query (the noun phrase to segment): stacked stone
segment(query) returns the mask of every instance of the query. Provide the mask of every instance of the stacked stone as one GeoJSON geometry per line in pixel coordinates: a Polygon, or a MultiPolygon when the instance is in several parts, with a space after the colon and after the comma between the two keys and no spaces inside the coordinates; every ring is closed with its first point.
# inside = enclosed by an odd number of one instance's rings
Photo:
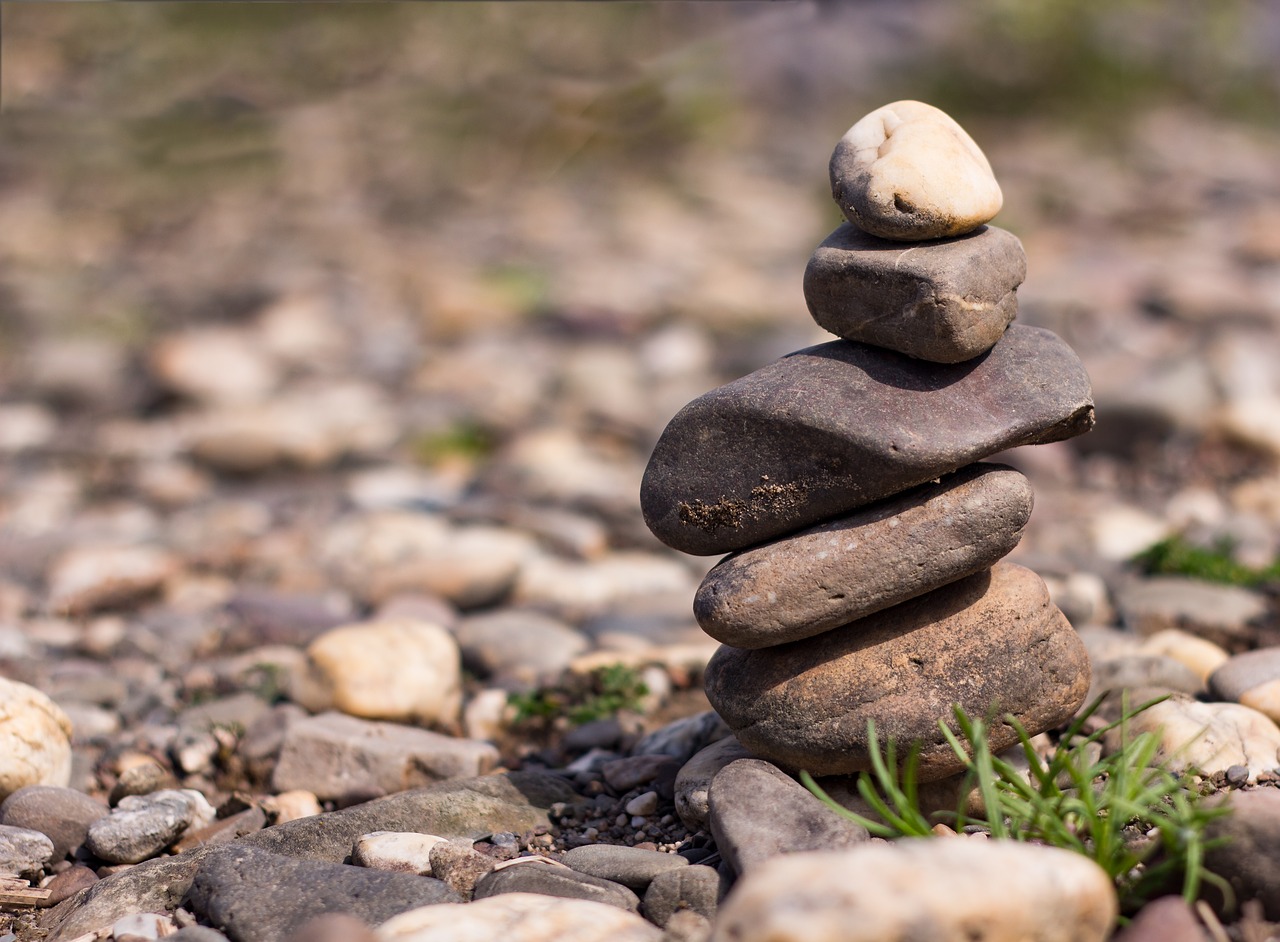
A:
{"type": "MultiPolygon", "coordinates": [[[[813,318],[841,339],[795,352],[689,403],[664,430],[648,465],[640,495],[648,527],[667,545],[695,555],[731,553],[710,571],[695,596],[694,611],[703,630],[723,644],[707,667],[705,692],[746,749],[785,768],[824,776],[869,770],[868,721],[881,737],[920,744],[920,781],[938,780],[963,769],[937,725],[952,720],[955,703],[974,716],[1013,714],[1032,735],[1063,724],[1080,708],[1090,684],[1087,652],[1036,574],[1001,559],[1017,545],[1032,508],[1032,488],[1017,470],[980,460],[1014,446],[1060,441],[1088,431],[1094,422],[1089,379],[1074,352],[1050,331],[1012,324],[1027,260],[1017,237],[985,223],[998,212],[1003,198],[984,154],[955,120],[931,106],[905,100],[882,107],[857,122],[835,148],[830,167],[833,194],[847,220],[817,248],[805,273],[804,292],[813,318]]],[[[990,740],[997,751],[1017,742],[1011,726],[996,721],[990,740]]]]}

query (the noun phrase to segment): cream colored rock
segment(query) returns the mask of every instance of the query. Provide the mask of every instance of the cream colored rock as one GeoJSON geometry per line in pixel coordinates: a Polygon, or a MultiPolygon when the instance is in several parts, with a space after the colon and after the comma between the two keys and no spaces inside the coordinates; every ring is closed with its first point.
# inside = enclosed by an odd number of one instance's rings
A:
{"type": "Polygon", "coordinates": [[[1153,731],[1160,739],[1159,756],[1173,769],[1194,768],[1207,775],[1226,771],[1230,766],[1241,765],[1248,768],[1250,783],[1261,773],[1279,768],[1280,728],[1263,713],[1242,704],[1214,702],[1204,703],[1187,696],[1176,695],[1137,714],[1127,725],[1130,735],[1153,731]]]}
{"type": "Polygon", "coordinates": [[[1228,660],[1230,655],[1219,645],[1185,631],[1171,628],[1159,631],[1144,640],[1138,649],[1138,653],[1149,655],[1162,655],[1178,661],[1193,671],[1205,682],[1216,669],[1228,660]]]}
{"type": "Polygon", "coordinates": [[[501,939],[505,942],[656,942],[663,938],[662,930],[633,913],[614,906],[587,900],[562,898],[515,891],[477,900],[471,903],[446,903],[423,907],[399,914],[377,928],[378,942],[456,942],[461,939],[501,939]]]}
{"type": "Polygon", "coordinates": [[[77,546],[66,551],[53,561],[47,573],[50,608],[60,613],[81,614],[129,602],[157,591],[178,569],[177,560],[169,553],[156,547],[129,545],[77,546]]]}
{"type": "Polygon", "coordinates": [[[263,399],[279,384],[281,369],[264,348],[260,337],[244,330],[221,327],[209,327],[168,335],[155,343],[149,354],[150,371],[162,385],[174,392],[202,402],[224,404],[254,402],[263,399]]]}
{"type": "Polygon", "coordinates": [[[351,859],[353,864],[367,868],[398,872],[408,872],[431,877],[430,850],[438,843],[448,843],[448,838],[424,833],[389,831],[375,831],[363,835],[356,840],[352,848],[351,859]]]}
{"type": "Polygon", "coordinates": [[[460,651],[449,632],[434,624],[406,618],[344,625],[327,631],[309,645],[307,669],[298,679],[292,697],[313,712],[333,708],[351,716],[411,723],[451,724],[457,720],[461,706],[461,680],[460,651]]]}
{"type": "Polygon", "coordinates": [[[829,167],[833,197],[850,223],[875,236],[906,242],[957,236],[971,231],[993,218],[1002,206],[1002,193],[984,153],[957,122],[941,110],[920,102],[907,100],[890,103],[866,115],[851,127],[835,148],[829,167]]]}
{"type": "Polygon", "coordinates": [[[41,691],[22,683],[0,678],[0,801],[21,787],[32,785],[67,786],[70,778],[72,724],[66,713],[41,691]]]}
{"type": "Polygon", "coordinates": [[[895,843],[866,844],[854,850],[799,853],[771,858],[739,881],[719,912],[711,942],[906,942],[920,939],[941,942],[1100,942],[1109,935],[1119,908],[1113,884],[1104,871],[1089,859],[1065,850],[1014,842],[954,838],[902,840],[895,843]]]}

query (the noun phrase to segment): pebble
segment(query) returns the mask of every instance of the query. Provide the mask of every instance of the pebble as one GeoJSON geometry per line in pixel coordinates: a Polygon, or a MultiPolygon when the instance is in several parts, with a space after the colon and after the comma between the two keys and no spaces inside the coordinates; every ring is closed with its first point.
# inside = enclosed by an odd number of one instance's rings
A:
{"type": "Polygon", "coordinates": [[[923,102],[904,100],[882,106],[859,119],[840,140],[832,154],[829,170],[833,197],[850,223],[884,239],[915,241],[957,236],[969,232],[993,218],[1002,206],[1003,196],[985,155],[963,128],[946,113],[923,102]]]}
{"type": "Polygon", "coordinates": [[[636,913],[639,907],[639,898],[633,891],[618,883],[561,867],[535,865],[509,867],[491,872],[480,879],[475,886],[475,900],[480,900],[508,893],[538,893],[543,895],[593,901],[636,913]]]}
{"type": "Polygon", "coordinates": [[[652,755],[671,757],[684,762],[711,743],[729,734],[730,730],[714,709],[674,720],[642,737],[632,749],[633,756],[652,755]]]}
{"type": "MultiPolygon", "coordinates": [[[[211,928],[198,925],[191,925],[183,927],[168,937],[169,942],[228,942],[227,937],[221,933],[211,928]]],[[[357,938],[353,939],[348,936],[345,942],[363,942],[357,938]]],[[[319,939],[312,939],[311,942],[323,942],[319,939]]]]}
{"type": "Polygon", "coordinates": [[[1266,618],[1269,610],[1265,598],[1258,592],[1236,586],[1215,584],[1187,578],[1169,576],[1134,581],[1118,590],[1116,605],[1125,626],[1140,635],[1149,636],[1170,628],[1176,628],[1231,650],[1247,643],[1255,624],[1266,618]]]}
{"type": "Polygon", "coordinates": [[[399,722],[445,725],[457,722],[461,707],[461,661],[457,643],[443,627],[408,619],[355,623],[331,629],[314,640],[307,648],[307,673],[298,678],[292,697],[314,713],[333,708],[350,716],[399,722]]]}
{"type": "Polygon", "coordinates": [[[635,816],[647,816],[653,814],[659,807],[659,797],[657,791],[646,791],[627,802],[624,807],[627,814],[635,816]]]}
{"type": "Polygon", "coordinates": [[[875,347],[839,341],[800,350],[692,401],[671,420],[654,449],[642,483],[641,503],[645,521],[656,537],[674,548],[697,556],[729,552],[838,516],[1014,446],[1064,440],[1088,431],[1094,423],[1088,379],[1076,355],[1057,337],[1044,329],[1014,325],[986,357],[970,365],[932,365],[875,347]]]}
{"type": "Polygon", "coordinates": [[[1207,685],[1212,674],[1231,657],[1221,646],[1178,629],[1166,629],[1146,637],[1138,650],[1143,654],[1164,655],[1181,663],[1190,669],[1207,685]]]}
{"type": "Polygon", "coordinates": [[[1128,925],[1111,937],[1111,942],[1204,942],[1204,932],[1193,910],[1181,896],[1163,896],[1143,906],[1128,925]]]}
{"type": "Polygon", "coordinates": [[[53,857],[57,860],[75,852],[83,843],[90,825],[108,813],[108,808],[101,802],[75,789],[36,785],[22,787],[8,796],[0,807],[0,825],[31,829],[46,834],[53,843],[53,857]]]}
{"type": "Polygon", "coordinates": [[[797,782],[769,763],[758,759],[740,759],[726,765],[713,779],[709,793],[709,826],[719,851],[739,874],[748,873],[770,858],[782,854],[813,850],[850,849],[865,842],[869,835],[865,828],[837,814],[797,782]]]}
{"type": "Polygon", "coordinates": [[[284,592],[262,587],[240,587],[225,601],[225,611],[237,623],[224,634],[225,644],[237,648],[249,648],[273,644],[305,646],[326,631],[353,622],[354,606],[349,596],[342,592],[284,592]]]}
{"type": "Polygon", "coordinates": [[[190,789],[158,791],[145,795],[133,795],[122,798],[111,813],[89,825],[84,846],[98,857],[111,863],[137,863],[152,857],[169,845],[188,827],[200,828],[213,821],[215,812],[200,793],[190,789]]]}
{"type": "Polygon", "coordinates": [[[1204,690],[1203,680],[1190,668],[1173,658],[1161,655],[1139,655],[1135,654],[1093,663],[1091,687],[1086,699],[1090,702],[1105,693],[1144,688],[1150,688],[1162,691],[1176,691],[1194,695],[1204,690]]]}
{"type": "Polygon", "coordinates": [[[1033,495],[1027,479],[1009,467],[975,463],[942,480],[871,505],[848,516],[728,556],[709,572],[695,595],[694,612],[703,630],[724,644],[747,649],[775,645],[822,633],[990,567],[1016,547],[1032,511],[1033,495]]]}
{"type": "Polygon", "coordinates": [[[1262,712],[1276,722],[1280,722],[1280,648],[1271,647],[1258,649],[1235,655],[1215,669],[1209,679],[1209,689],[1218,699],[1234,701],[1262,712]]]}
{"type": "Polygon", "coordinates": [[[419,728],[359,719],[342,713],[328,712],[292,723],[286,731],[280,757],[273,776],[273,786],[277,791],[306,790],[322,800],[350,800],[380,796],[446,779],[481,775],[499,762],[496,748],[488,743],[451,737],[419,728]]]}
{"type": "Polygon", "coordinates": [[[829,235],[814,252],[804,273],[804,294],[810,313],[819,326],[847,340],[862,342],[935,363],[961,363],[987,352],[998,342],[1017,313],[1016,290],[1026,277],[1026,255],[1017,237],[1002,229],[986,226],[966,236],[926,247],[887,242],[846,223],[829,235]]]}
{"type": "Polygon", "coordinates": [[[460,901],[456,893],[434,878],[380,871],[334,863],[283,856],[239,843],[217,851],[201,861],[186,899],[193,912],[207,922],[224,929],[236,942],[276,942],[292,933],[310,919],[325,913],[342,913],[375,926],[397,914],[427,905],[460,901]]]}
{"type": "Polygon", "coordinates": [[[703,748],[682,765],[677,775],[674,786],[674,801],[677,813],[684,824],[693,831],[706,826],[709,816],[709,788],[716,774],[734,760],[753,757],[749,750],[742,746],[736,736],[729,735],[703,748]]]}
{"type": "MultiPolygon", "coordinates": [[[[673,757],[660,754],[639,754],[607,762],[600,769],[606,783],[617,792],[625,793],[637,787],[652,782],[664,773],[680,766],[679,760],[673,757]]],[[[652,813],[643,811],[632,811],[628,813],[652,813]]]]}
{"type": "Polygon", "coordinates": [[[449,840],[440,836],[410,832],[374,831],[359,837],[352,848],[351,859],[354,865],[387,871],[406,872],[432,877],[431,851],[434,846],[449,840]]]}
{"type": "Polygon", "coordinates": [[[26,828],[0,824],[0,876],[27,877],[38,875],[54,858],[55,850],[52,840],[40,831],[26,828]]]}
{"type": "Polygon", "coordinates": [[[71,772],[71,722],[62,709],[40,690],[26,684],[0,677],[0,798],[6,798],[21,788],[31,785],[68,786],[71,772]]]}
{"type": "Polygon", "coordinates": [[[289,937],[287,942],[375,942],[376,938],[368,924],[362,920],[339,912],[334,912],[318,916],[303,923],[289,937]]]}
{"type": "Polygon", "coordinates": [[[148,354],[148,364],[154,378],[170,391],[197,401],[210,404],[254,402],[262,400],[279,384],[281,368],[263,348],[259,339],[248,330],[219,327],[206,327],[170,334],[155,341],[148,354]]]}
{"type": "Polygon", "coordinates": [[[599,902],[523,892],[513,892],[478,900],[464,906],[444,904],[413,910],[395,917],[378,927],[378,942],[453,942],[465,938],[485,939],[500,938],[508,942],[659,942],[663,937],[662,931],[632,912],[599,902]]]}
{"type": "Polygon", "coordinates": [[[1093,861],[1069,851],[1023,843],[954,839],[918,839],[869,844],[852,851],[819,851],[776,857],[743,878],[721,907],[712,938],[716,942],[898,942],[926,938],[934,942],[967,942],[977,937],[987,942],[1023,942],[1028,939],[1052,939],[1056,942],[1101,942],[1111,933],[1119,907],[1112,880],[1093,861]]]}
{"type": "MultiPolygon", "coordinates": [[[[1247,900],[1259,900],[1268,921],[1280,920],[1280,797],[1280,789],[1261,788],[1254,790],[1230,791],[1220,799],[1231,811],[1211,822],[1205,832],[1206,842],[1221,842],[1206,851],[1204,863],[1207,869],[1228,881],[1236,897],[1236,906],[1247,900]]],[[[1220,912],[1223,901],[1218,898],[1220,912]]]]}
{"type": "Polygon", "coordinates": [[[684,867],[678,867],[655,874],[644,893],[641,910],[644,916],[659,927],[668,928],[673,917],[683,911],[691,911],[708,920],[714,920],[719,901],[727,890],[725,883],[714,868],[697,864],[684,867]]]}
{"type": "Polygon", "coordinates": [[[601,844],[588,844],[568,850],[563,856],[563,862],[575,871],[624,885],[639,894],[643,894],[657,876],[668,871],[685,868],[690,864],[686,859],[676,854],[619,845],[601,844]]]}
{"type": "Polygon", "coordinates": [[[173,919],[165,913],[133,913],[120,918],[112,925],[112,932],[115,942],[140,942],[171,937],[177,928],[173,919]]]}
{"type": "Polygon", "coordinates": [[[465,666],[496,683],[514,683],[523,686],[536,686],[554,681],[577,656],[587,651],[590,646],[586,638],[565,622],[535,611],[502,609],[462,619],[454,632],[465,666]]]}
{"type": "MultiPolygon", "coordinates": [[[[1066,722],[1084,702],[1089,682],[1089,660],[1079,636],[1050,602],[1043,581],[1031,571],[1003,561],[988,572],[978,574],[836,630],[788,645],[751,651],[723,647],[707,667],[706,696],[750,752],[790,770],[806,770],[815,775],[848,774],[871,769],[866,720],[876,719],[879,740],[922,741],[918,779],[925,782],[957,773],[964,768],[938,730],[938,721],[953,722],[952,704],[959,704],[971,716],[983,716],[996,701],[1033,735],[1066,722]]],[[[1016,736],[1009,727],[992,730],[991,745],[998,752],[1015,744],[1016,736]]]]}
{"type": "Polygon", "coordinates": [[[444,882],[464,900],[472,900],[478,881],[494,870],[497,861],[493,858],[477,852],[469,838],[463,838],[454,841],[444,840],[433,845],[429,853],[429,864],[433,875],[444,882]]]}
{"type": "Polygon", "coordinates": [[[68,549],[51,562],[47,573],[49,606],[52,611],[72,615],[80,615],[107,608],[123,606],[158,592],[166,581],[176,574],[179,565],[173,555],[158,547],[142,545],[84,545],[68,549]]]}
{"type": "Polygon", "coordinates": [[[1280,730],[1275,722],[1259,711],[1234,703],[1205,703],[1177,693],[1170,699],[1152,706],[1133,717],[1128,724],[1129,735],[1151,732],[1156,735],[1160,744],[1159,754],[1173,770],[1194,767],[1207,776],[1226,772],[1232,766],[1239,765],[1248,768],[1248,782],[1255,782],[1259,773],[1280,769],[1280,730]]]}

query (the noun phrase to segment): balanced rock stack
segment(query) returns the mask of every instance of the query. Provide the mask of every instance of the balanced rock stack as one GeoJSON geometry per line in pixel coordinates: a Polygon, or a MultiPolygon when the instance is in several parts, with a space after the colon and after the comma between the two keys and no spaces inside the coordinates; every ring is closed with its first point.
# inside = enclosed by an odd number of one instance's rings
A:
{"type": "MultiPolygon", "coordinates": [[[[815,321],[842,339],[798,351],[688,403],[664,430],[647,467],[640,496],[647,524],[660,540],[691,555],[731,553],[708,573],[693,604],[701,628],[723,644],[707,667],[706,695],[747,750],[788,770],[831,776],[869,770],[868,721],[874,720],[879,738],[920,743],[920,781],[938,780],[963,769],[937,726],[959,705],[973,716],[1014,714],[1032,735],[1068,721],[1090,687],[1088,659],[1082,644],[1036,573],[1000,560],[1016,546],[1032,509],[1032,489],[1017,470],[980,460],[1011,447],[1063,440],[1090,430],[1094,421],[1089,380],[1075,353],[1051,331],[1011,324],[1027,261],[1018,238],[987,223],[1003,200],[985,155],[955,121],[930,105],[905,100],[882,107],[857,122],[837,145],[830,166],[833,194],[847,219],[816,249],[805,274],[804,293],[815,321]]],[[[1016,743],[1016,731],[997,720],[990,743],[996,751],[1016,743]]]]}

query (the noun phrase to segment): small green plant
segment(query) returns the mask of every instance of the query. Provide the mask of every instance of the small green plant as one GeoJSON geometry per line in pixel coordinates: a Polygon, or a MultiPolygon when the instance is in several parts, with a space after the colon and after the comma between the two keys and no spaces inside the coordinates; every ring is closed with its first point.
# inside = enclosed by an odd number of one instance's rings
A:
{"type": "Polygon", "coordinates": [[[807,788],[836,811],[881,837],[931,836],[936,823],[950,822],[957,831],[973,823],[987,829],[992,837],[1041,843],[1074,851],[1096,861],[1116,883],[1124,913],[1181,881],[1181,893],[1188,902],[1196,901],[1203,883],[1211,883],[1230,901],[1232,892],[1224,880],[1204,868],[1204,854],[1214,843],[1205,837],[1208,823],[1227,812],[1223,806],[1207,806],[1185,775],[1176,774],[1155,759],[1159,741],[1150,733],[1129,737],[1126,724],[1132,716],[1160,701],[1155,700],[1123,715],[1119,721],[1085,736],[1084,725],[1102,702],[1100,698],[1071,723],[1048,758],[1041,758],[1025,728],[1010,714],[1003,720],[1016,731],[1030,768],[1022,771],[990,750],[987,721],[972,718],[955,706],[955,731],[943,721],[939,725],[955,753],[966,765],[963,797],[976,787],[982,799],[983,815],[970,817],[963,808],[929,817],[919,808],[916,781],[918,758],[914,749],[898,769],[896,745],[891,739],[882,750],[872,722],[868,724],[873,770],[858,777],[858,792],[881,820],[870,819],[840,806],[804,771],[800,778],[807,788]],[[1107,733],[1119,729],[1120,747],[1102,757],[1096,745],[1107,733]]]}
{"type": "Polygon", "coordinates": [[[510,694],[507,701],[516,709],[515,724],[550,723],[561,717],[574,726],[611,716],[624,709],[638,710],[641,700],[649,691],[637,670],[621,663],[598,668],[587,675],[570,675],[561,686],[510,694]]]}
{"type": "Polygon", "coordinates": [[[491,454],[496,444],[493,434],[481,425],[467,421],[460,421],[440,431],[419,436],[410,443],[417,462],[426,466],[433,466],[450,459],[479,460],[491,454]]]}
{"type": "Polygon", "coordinates": [[[1206,581],[1249,587],[1280,580],[1280,560],[1273,561],[1270,566],[1259,569],[1243,565],[1232,557],[1232,544],[1228,541],[1221,541],[1212,548],[1197,547],[1179,536],[1174,536],[1159,542],[1135,556],[1133,562],[1149,575],[1181,575],[1206,581]]]}

